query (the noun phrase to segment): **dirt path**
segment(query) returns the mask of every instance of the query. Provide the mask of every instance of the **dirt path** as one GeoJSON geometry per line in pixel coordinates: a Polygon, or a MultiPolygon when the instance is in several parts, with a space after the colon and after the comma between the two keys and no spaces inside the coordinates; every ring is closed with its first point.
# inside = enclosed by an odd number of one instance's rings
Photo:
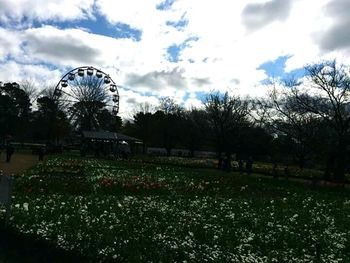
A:
{"type": "Polygon", "coordinates": [[[15,174],[13,175],[19,174],[23,172],[38,162],[38,156],[36,155],[26,154],[14,153],[12,156],[10,163],[6,163],[5,160],[6,158],[5,153],[1,153],[0,158],[0,170],[2,170],[4,175],[8,175],[15,174]]]}

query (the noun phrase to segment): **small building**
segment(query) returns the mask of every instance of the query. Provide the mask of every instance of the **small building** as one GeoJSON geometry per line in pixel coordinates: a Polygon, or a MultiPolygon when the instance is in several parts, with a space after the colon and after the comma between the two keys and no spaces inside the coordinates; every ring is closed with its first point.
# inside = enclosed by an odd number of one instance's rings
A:
{"type": "Polygon", "coordinates": [[[123,134],[114,132],[100,131],[82,131],[81,153],[83,156],[92,152],[96,157],[101,155],[105,156],[112,155],[116,157],[127,157],[131,155],[139,152],[139,149],[142,149],[142,141],[136,138],[123,134]]]}

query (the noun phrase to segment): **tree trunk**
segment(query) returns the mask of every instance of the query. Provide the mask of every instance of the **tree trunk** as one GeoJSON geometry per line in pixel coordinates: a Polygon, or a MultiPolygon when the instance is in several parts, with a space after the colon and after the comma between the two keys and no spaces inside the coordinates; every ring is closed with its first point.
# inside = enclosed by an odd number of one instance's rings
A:
{"type": "Polygon", "coordinates": [[[222,164],[223,160],[221,151],[219,151],[218,154],[218,164],[217,169],[220,170],[222,169],[222,164]]]}
{"type": "Polygon", "coordinates": [[[302,153],[298,158],[298,165],[301,170],[303,170],[305,166],[306,159],[304,155],[302,153]]]}
{"type": "Polygon", "coordinates": [[[332,152],[327,159],[326,168],[324,176],[324,179],[327,180],[327,181],[332,179],[333,177],[332,173],[334,172],[334,164],[335,160],[334,155],[332,152]]]}
{"type": "Polygon", "coordinates": [[[143,141],[143,155],[147,154],[146,153],[146,143],[144,139],[143,141]]]}
{"type": "Polygon", "coordinates": [[[228,172],[232,171],[231,170],[231,153],[228,152],[226,155],[225,171],[228,172]]]}
{"type": "Polygon", "coordinates": [[[346,156],[347,152],[346,149],[345,140],[341,138],[340,139],[338,143],[337,151],[335,157],[334,170],[333,177],[333,181],[338,182],[344,182],[345,180],[345,174],[346,160],[346,156]]]}
{"type": "Polygon", "coordinates": [[[194,152],[195,150],[194,149],[190,149],[190,157],[193,158],[194,156],[194,152]]]}
{"type": "Polygon", "coordinates": [[[341,152],[337,157],[335,161],[334,171],[333,176],[333,181],[341,183],[345,181],[345,165],[346,167],[345,154],[344,156],[341,152]]]}

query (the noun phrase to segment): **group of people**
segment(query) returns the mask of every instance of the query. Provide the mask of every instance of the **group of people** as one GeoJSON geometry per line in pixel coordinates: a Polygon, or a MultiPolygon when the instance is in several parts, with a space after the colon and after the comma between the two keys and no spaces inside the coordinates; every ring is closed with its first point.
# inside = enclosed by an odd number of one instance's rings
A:
{"type": "MultiPolygon", "coordinates": [[[[253,168],[253,159],[250,155],[250,158],[249,156],[245,163],[245,170],[249,176],[252,172],[253,168]]],[[[242,159],[241,158],[238,162],[238,167],[239,173],[243,173],[244,171],[244,163],[242,159]]]]}
{"type": "MultiPolygon", "coordinates": [[[[10,163],[13,153],[14,155],[15,149],[14,147],[11,143],[7,143],[5,148],[6,154],[6,160],[5,158],[6,163],[10,163]]],[[[43,161],[45,153],[45,148],[42,146],[37,149],[37,153],[39,158],[39,161],[43,161]]],[[[1,152],[1,147],[0,149],[0,154],[1,152]]]]}
{"type": "MultiPolygon", "coordinates": [[[[240,173],[247,172],[248,175],[252,173],[253,165],[253,159],[251,156],[246,159],[245,163],[244,165],[244,161],[241,159],[238,160],[238,170],[240,173]]],[[[225,158],[219,158],[218,169],[226,171],[230,171],[231,165],[231,158],[226,156],[225,158]]]]}

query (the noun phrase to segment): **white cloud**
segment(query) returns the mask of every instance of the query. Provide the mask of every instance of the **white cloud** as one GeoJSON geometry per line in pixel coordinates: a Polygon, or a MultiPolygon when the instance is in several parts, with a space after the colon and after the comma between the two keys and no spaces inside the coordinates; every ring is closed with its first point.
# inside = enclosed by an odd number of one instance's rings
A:
{"type": "Polygon", "coordinates": [[[28,0],[18,0],[14,1],[4,0],[0,0],[0,21],[5,22],[19,22],[24,19],[44,21],[47,20],[57,20],[62,21],[69,20],[73,20],[91,17],[94,0],[34,0],[36,1],[28,0]]]}
{"type": "Polygon", "coordinates": [[[23,80],[31,80],[35,81],[39,89],[41,89],[45,86],[49,86],[56,85],[60,79],[62,72],[58,70],[53,70],[41,65],[20,64],[13,61],[2,63],[0,65],[0,80],[4,82],[19,82],[23,80]]]}
{"type": "Polygon", "coordinates": [[[19,52],[20,54],[20,47],[21,41],[17,33],[6,29],[0,28],[0,61],[5,60],[7,56],[12,55],[18,55],[19,52]]]}
{"type": "Polygon", "coordinates": [[[192,110],[190,109],[196,108],[198,109],[203,108],[203,102],[196,98],[188,98],[184,103],[184,104],[185,109],[192,110]]]}
{"type": "Polygon", "coordinates": [[[334,7],[337,1],[331,0],[288,1],[287,5],[280,0],[242,0],[238,1],[224,0],[209,1],[191,0],[176,0],[170,9],[164,10],[155,9],[162,0],[94,0],[8,1],[0,0],[0,21],[20,20],[24,17],[45,21],[48,25],[37,28],[0,28],[0,60],[4,61],[0,75],[1,79],[21,77],[23,70],[39,79],[43,73],[49,78],[59,79],[58,72],[62,73],[70,68],[90,64],[109,73],[116,82],[124,87],[121,91],[121,112],[132,110],[136,102],[150,101],[155,104],[158,96],[170,96],[187,107],[191,104],[198,105],[198,99],[191,97],[184,100],[186,93],[207,92],[213,90],[228,91],[245,95],[260,96],[267,91],[259,83],[267,77],[264,71],[256,69],[263,63],[287,55],[286,72],[301,67],[308,63],[331,57],[343,58],[347,56],[348,42],[344,40],[339,50],[327,37],[332,35],[335,25],[344,24],[348,19],[340,20],[331,16],[327,9],[328,4],[334,7]],[[112,27],[120,22],[142,31],[142,36],[139,42],[128,39],[117,39],[96,34],[80,28],[60,29],[50,22],[91,18],[96,12],[105,17],[112,27]],[[179,61],[175,63],[167,61],[167,48],[173,44],[180,45],[193,36],[197,41],[189,41],[179,55],[179,61]],[[252,11],[252,6],[260,12],[264,27],[254,24],[241,23],[248,10],[252,11]],[[170,25],[166,21],[178,21],[182,18],[188,21],[187,25],[179,30],[170,25]],[[56,65],[59,69],[53,72],[46,66],[39,63],[56,65]],[[267,10],[272,9],[276,11],[269,17],[267,10]],[[331,51],[324,48],[328,44],[334,47],[331,51]],[[6,62],[9,56],[13,62],[6,62]]]}
{"type": "Polygon", "coordinates": [[[260,3],[253,3],[247,4],[243,10],[242,15],[242,21],[245,26],[250,30],[256,30],[265,26],[266,25],[271,23],[275,21],[284,21],[287,19],[290,12],[291,4],[291,0],[271,0],[271,1],[260,3]]]}
{"type": "Polygon", "coordinates": [[[159,100],[157,97],[153,96],[148,96],[129,90],[122,88],[119,89],[120,101],[120,107],[119,114],[122,118],[127,119],[132,119],[133,115],[136,114],[138,109],[139,109],[139,105],[144,105],[145,103],[150,105],[154,108],[159,106],[159,100]]]}

